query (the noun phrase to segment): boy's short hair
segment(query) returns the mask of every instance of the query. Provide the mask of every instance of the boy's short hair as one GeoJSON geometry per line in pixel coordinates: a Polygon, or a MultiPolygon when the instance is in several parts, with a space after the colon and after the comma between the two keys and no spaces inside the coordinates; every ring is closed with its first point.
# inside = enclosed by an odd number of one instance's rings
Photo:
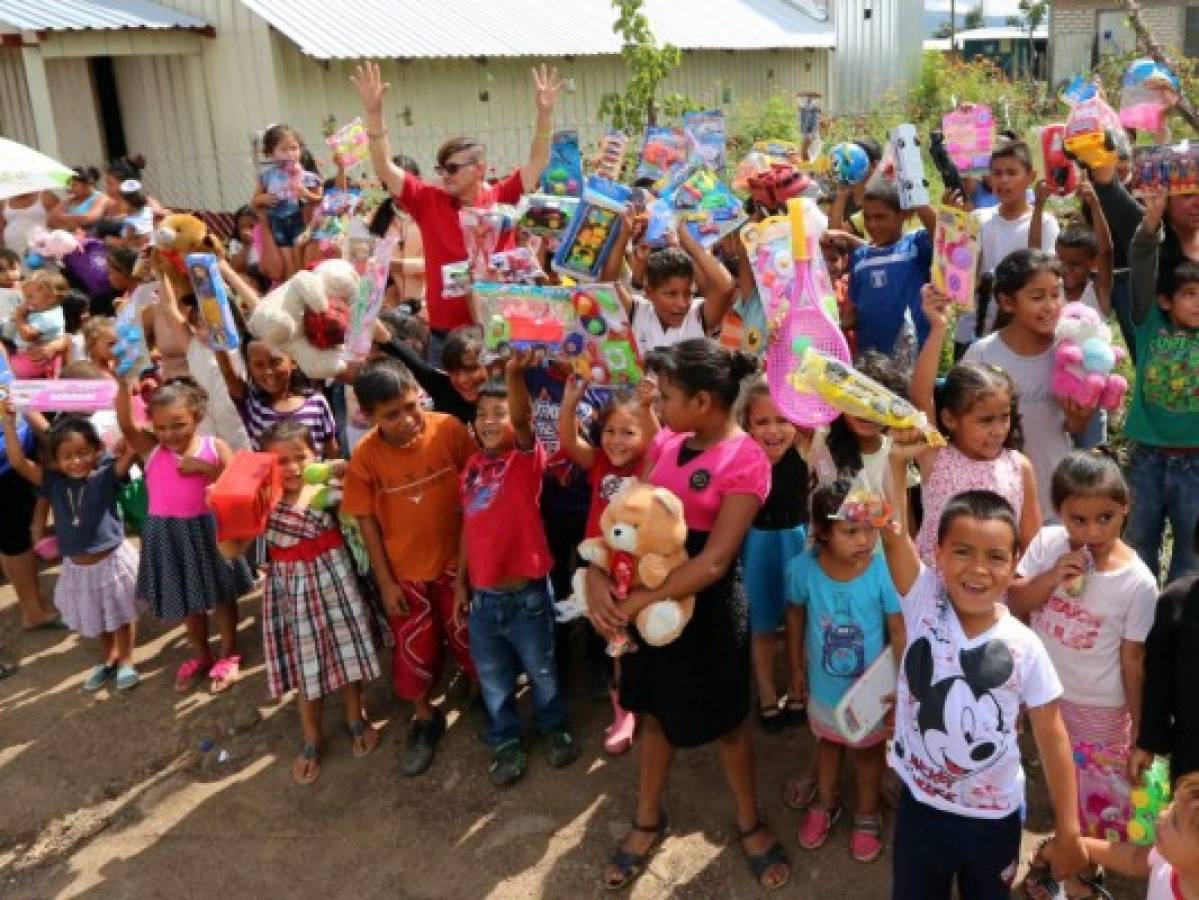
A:
{"type": "Polygon", "coordinates": [[[473,151],[477,161],[481,161],[484,155],[484,145],[471,136],[457,135],[446,139],[437,150],[436,159],[438,166],[443,166],[455,155],[464,151],[473,151]]]}
{"type": "Polygon", "coordinates": [[[653,250],[647,255],[645,276],[647,288],[659,287],[671,278],[679,277],[694,279],[694,265],[690,256],[679,247],[665,247],[653,250]]]}
{"type": "Polygon", "coordinates": [[[1012,549],[1014,553],[1019,548],[1019,529],[1016,515],[1010,503],[997,493],[987,490],[970,490],[957,495],[947,503],[938,522],[937,543],[942,544],[954,522],[961,518],[970,518],[982,521],[998,521],[1006,523],[1012,531],[1012,549]]]}
{"type": "Polygon", "coordinates": [[[895,182],[888,178],[876,176],[867,184],[863,197],[863,203],[867,200],[883,203],[895,211],[901,213],[903,212],[899,194],[898,186],[895,182]]]}
{"type": "Polygon", "coordinates": [[[1090,227],[1075,224],[1070,226],[1059,234],[1056,244],[1061,247],[1086,251],[1090,256],[1097,256],[1099,252],[1099,246],[1096,234],[1090,227]]]}
{"type": "Polygon", "coordinates": [[[0,266],[7,268],[14,266],[19,266],[21,263],[21,258],[16,252],[6,247],[0,247],[0,266]]]}
{"type": "Polygon", "coordinates": [[[877,165],[882,159],[883,151],[881,146],[877,140],[871,137],[862,137],[851,140],[855,144],[865,152],[870,162],[871,166],[877,165]]]}
{"type": "Polygon", "coordinates": [[[480,388],[478,394],[478,402],[487,399],[500,399],[507,400],[509,396],[509,392],[506,381],[502,379],[488,379],[480,388]]]}
{"type": "Polygon", "coordinates": [[[93,225],[93,232],[96,237],[101,240],[110,239],[122,239],[124,236],[125,224],[122,220],[113,218],[101,218],[93,225]]]}
{"type": "Polygon", "coordinates": [[[1013,159],[1020,163],[1026,170],[1031,172],[1033,168],[1031,152],[1027,143],[1022,140],[1010,140],[999,143],[992,152],[989,165],[993,166],[996,160],[1006,158],[1013,159]]]}
{"type": "Polygon", "coordinates": [[[361,410],[369,416],[376,408],[382,404],[418,390],[417,382],[407,367],[398,361],[390,358],[383,358],[371,362],[364,366],[355,378],[353,384],[353,389],[361,410]]]}
{"type": "Polygon", "coordinates": [[[1188,285],[1194,283],[1199,283],[1199,264],[1186,259],[1172,270],[1164,272],[1159,283],[1159,292],[1171,298],[1188,285]]]}

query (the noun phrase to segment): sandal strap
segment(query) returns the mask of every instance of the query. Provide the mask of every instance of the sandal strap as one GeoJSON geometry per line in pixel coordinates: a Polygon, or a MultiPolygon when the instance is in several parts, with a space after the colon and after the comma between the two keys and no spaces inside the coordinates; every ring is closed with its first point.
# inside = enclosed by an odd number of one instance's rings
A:
{"type": "Polygon", "coordinates": [[[317,744],[307,743],[302,747],[301,755],[304,759],[309,761],[317,759],[319,756],[319,747],[317,744]]]}
{"type": "Polygon", "coordinates": [[[351,723],[347,723],[347,728],[351,736],[355,738],[361,737],[366,732],[367,724],[363,719],[358,719],[351,723]]]}
{"type": "Polygon", "coordinates": [[[853,822],[853,830],[859,832],[863,832],[877,837],[882,835],[882,823],[881,816],[876,815],[860,816],[855,814],[853,822]]]}
{"type": "Polygon", "coordinates": [[[751,854],[747,852],[745,856],[753,874],[759,882],[768,870],[777,865],[785,865],[790,867],[788,856],[782,844],[776,840],[770,847],[758,854],[751,854]]]}
{"type": "Polygon", "coordinates": [[[631,826],[634,831],[647,834],[659,834],[665,832],[668,822],[666,815],[664,812],[660,813],[658,822],[652,826],[647,826],[639,824],[635,818],[631,822],[631,826]]]}
{"type": "Polygon", "coordinates": [[[757,834],[767,827],[767,821],[765,816],[759,816],[756,824],[747,830],[742,830],[738,825],[737,830],[739,838],[742,841],[757,834]]]}

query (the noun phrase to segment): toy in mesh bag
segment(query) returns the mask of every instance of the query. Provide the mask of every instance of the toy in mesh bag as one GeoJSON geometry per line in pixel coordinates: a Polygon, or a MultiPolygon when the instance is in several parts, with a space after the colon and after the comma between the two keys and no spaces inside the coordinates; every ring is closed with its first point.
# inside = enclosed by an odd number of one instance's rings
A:
{"type": "Polygon", "coordinates": [[[848,523],[867,525],[874,528],[898,531],[899,527],[895,520],[895,508],[886,497],[885,471],[873,466],[864,466],[855,476],[844,500],[833,518],[848,523]]]}

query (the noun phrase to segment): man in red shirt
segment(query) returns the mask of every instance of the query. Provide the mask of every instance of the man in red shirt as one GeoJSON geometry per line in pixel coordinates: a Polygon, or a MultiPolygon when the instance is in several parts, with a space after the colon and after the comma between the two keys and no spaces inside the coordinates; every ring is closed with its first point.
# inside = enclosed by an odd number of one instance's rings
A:
{"type": "Polygon", "coordinates": [[[383,110],[384,97],[390,85],[382,81],[378,63],[368,62],[358,66],[351,78],[361,97],[366,114],[370,153],[376,174],[395,200],[411,215],[421,232],[425,257],[426,301],[431,332],[430,361],[437,366],[446,334],[453,328],[473,322],[466,297],[443,297],[443,267],[468,258],[458,213],[463,206],[486,207],[499,203],[515,204],[524,192],[534,190],[549,159],[554,102],[563,84],[556,68],[548,69],[544,64],[533,71],[537,116],[534,138],[527,163],[493,186],[486,183],[485,147],[475,139],[460,136],[447,139],[438,150],[436,171],[442,184],[429,184],[392,163],[383,110]]]}

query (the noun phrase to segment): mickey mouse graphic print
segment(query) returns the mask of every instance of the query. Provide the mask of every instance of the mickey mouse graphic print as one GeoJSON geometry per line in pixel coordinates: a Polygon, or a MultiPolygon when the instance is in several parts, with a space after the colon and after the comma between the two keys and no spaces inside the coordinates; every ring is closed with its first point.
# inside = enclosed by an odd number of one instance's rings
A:
{"type": "Polygon", "coordinates": [[[898,679],[895,738],[888,760],[917,800],[937,809],[974,818],[1000,819],[1017,811],[1023,801],[1025,780],[1016,739],[1016,721],[1021,705],[1035,709],[1059,698],[1063,690],[1044,647],[1033,632],[1005,610],[997,623],[980,635],[967,639],[941,581],[935,572],[924,568],[909,594],[900,600],[909,639],[898,679]]]}

